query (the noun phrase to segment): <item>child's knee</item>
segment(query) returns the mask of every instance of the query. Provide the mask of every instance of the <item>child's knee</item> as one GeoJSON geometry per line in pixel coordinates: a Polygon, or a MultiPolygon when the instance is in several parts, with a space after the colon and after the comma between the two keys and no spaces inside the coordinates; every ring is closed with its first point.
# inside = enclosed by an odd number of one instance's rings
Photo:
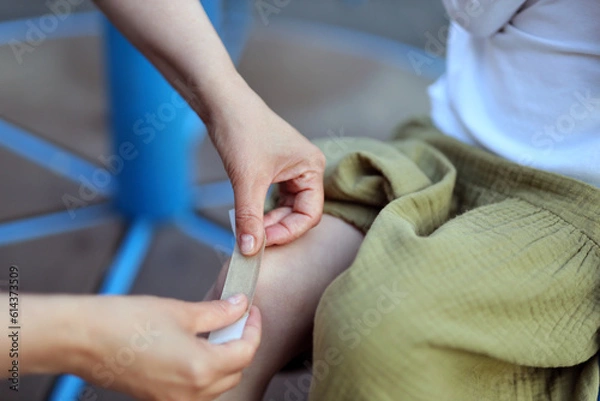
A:
{"type": "MultiPolygon", "coordinates": [[[[276,296],[283,290],[290,287],[284,284],[285,277],[282,277],[281,271],[284,267],[280,259],[277,255],[273,255],[273,252],[267,249],[264,255],[261,263],[259,275],[255,290],[254,300],[257,301],[268,296],[276,296]],[[279,266],[279,272],[277,270],[279,266]]],[[[215,283],[211,290],[212,294],[217,298],[221,295],[226,280],[230,262],[229,258],[223,265],[215,283]]]]}

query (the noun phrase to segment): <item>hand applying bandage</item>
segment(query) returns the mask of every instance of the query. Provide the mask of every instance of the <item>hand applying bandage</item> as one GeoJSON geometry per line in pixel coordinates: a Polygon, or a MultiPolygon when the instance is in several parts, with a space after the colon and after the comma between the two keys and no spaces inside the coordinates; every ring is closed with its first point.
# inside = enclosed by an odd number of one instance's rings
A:
{"type": "Polygon", "coordinates": [[[231,112],[211,127],[209,133],[220,155],[233,186],[235,202],[237,240],[241,251],[244,255],[254,255],[259,251],[266,232],[266,245],[286,244],[298,238],[320,221],[323,205],[323,176],[325,160],[321,151],[269,108],[255,93],[248,89],[242,102],[238,107],[232,107],[231,112]],[[280,204],[263,218],[265,199],[269,186],[273,183],[279,183],[280,204]]]}
{"type": "Polygon", "coordinates": [[[260,248],[266,230],[266,245],[286,244],[301,236],[320,221],[323,204],[323,178],[325,159],[321,151],[270,109],[237,72],[224,46],[203,9],[202,4],[196,0],[130,0],[125,2],[118,0],[104,0],[96,3],[129,40],[150,60],[184,97],[205,123],[210,137],[223,161],[226,171],[233,184],[239,246],[243,255],[255,255],[260,248]],[[263,218],[264,204],[269,185],[280,182],[281,205],[263,218]],[[157,27],[156,22],[159,18],[163,22],[157,27]]]}

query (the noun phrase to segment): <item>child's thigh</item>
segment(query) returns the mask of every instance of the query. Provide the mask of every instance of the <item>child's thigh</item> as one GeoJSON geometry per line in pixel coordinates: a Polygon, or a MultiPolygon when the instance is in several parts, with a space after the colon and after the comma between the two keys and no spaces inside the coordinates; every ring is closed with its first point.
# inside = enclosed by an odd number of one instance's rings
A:
{"type": "MultiPolygon", "coordinates": [[[[383,210],[367,235],[354,264],[328,288],[319,306],[316,323],[315,359],[323,358],[334,348],[340,355],[323,382],[315,381],[315,394],[326,398],[329,391],[348,391],[348,399],[385,400],[391,394],[407,394],[407,399],[418,399],[455,391],[464,399],[515,390],[515,386],[546,388],[548,378],[568,386],[578,384],[580,369],[565,375],[549,374],[548,368],[580,365],[590,359],[597,351],[596,331],[600,325],[600,305],[597,301],[600,285],[600,247],[572,225],[547,210],[518,199],[506,199],[495,203],[478,207],[448,221],[427,237],[416,236],[417,230],[393,204],[383,210]],[[515,383],[515,375],[522,378],[515,383]]],[[[547,387],[559,395],[564,386],[547,387]]],[[[598,370],[594,366],[586,375],[598,370]]]]}

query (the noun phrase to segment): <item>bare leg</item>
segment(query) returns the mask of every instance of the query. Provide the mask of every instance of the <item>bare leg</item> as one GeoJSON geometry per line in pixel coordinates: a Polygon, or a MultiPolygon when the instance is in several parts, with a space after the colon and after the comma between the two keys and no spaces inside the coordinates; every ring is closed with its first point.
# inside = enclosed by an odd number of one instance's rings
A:
{"type": "MultiPolygon", "coordinates": [[[[315,311],[320,298],[327,286],[352,263],[363,238],[362,233],[341,220],[325,215],[319,225],[290,245],[270,247],[265,251],[254,302],[261,310],[263,318],[263,338],[262,343],[251,366],[244,372],[244,376],[239,386],[218,398],[219,401],[260,401],[272,377],[292,358],[309,345],[315,311]]],[[[222,288],[226,274],[225,267],[206,298],[217,298],[222,288]]]]}

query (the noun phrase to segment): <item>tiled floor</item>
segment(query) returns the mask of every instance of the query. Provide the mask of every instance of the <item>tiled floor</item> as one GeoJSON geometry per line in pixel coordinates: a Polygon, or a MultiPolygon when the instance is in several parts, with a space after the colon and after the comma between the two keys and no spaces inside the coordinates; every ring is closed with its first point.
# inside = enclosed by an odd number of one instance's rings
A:
{"type": "MultiPolygon", "coordinates": [[[[283,14],[268,25],[257,23],[239,68],[250,84],[272,108],[310,138],[329,135],[386,137],[394,125],[408,115],[427,112],[427,101],[425,91],[427,80],[418,78],[395,67],[358,56],[339,53],[327,46],[327,37],[318,43],[306,40],[298,33],[286,35],[286,19],[283,14]]],[[[23,64],[19,65],[8,47],[0,47],[0,115],[67,147],[93,161],[107,151],[106,113],[100,42],[97,38],[80,38],[46,42],[29,55],[23,64]]],[[[119,221],[111,221],[96,228],[41,239],[0,248],[0,267],[18,263],[22,273],[22,290],[40,292],[93,292],[123,233],[124,225],[119,221]]],[[[200,300],[215,277],[223,258],[218,252],[187,237],[171,227],[166,227],[157,234],[134,287],[133,293],[153,294],[191,300],[200,300]]],[[[0,149],[0,221],[63,208],[61,195],[74,189],[74,184],[0,149]]],[[[41,401],[52,382],[49,377],[24,378],[19,394],[8,393],[6,385],[0,386],[0,400],[41,401]]],[[[211,143],[205,142],[198,150],[198,172],[202,182],[226,178],[211,143]]],[[[286,400],[284,393],[300,376],[288,373],[277,378],[264,400],[286,400]]],[[[99,390],[100,401],[128,400],[123,396],[99,390]]],[[[209,215],[222,222],[226,221],[225,208],[208,211],[209,215]]]]}

